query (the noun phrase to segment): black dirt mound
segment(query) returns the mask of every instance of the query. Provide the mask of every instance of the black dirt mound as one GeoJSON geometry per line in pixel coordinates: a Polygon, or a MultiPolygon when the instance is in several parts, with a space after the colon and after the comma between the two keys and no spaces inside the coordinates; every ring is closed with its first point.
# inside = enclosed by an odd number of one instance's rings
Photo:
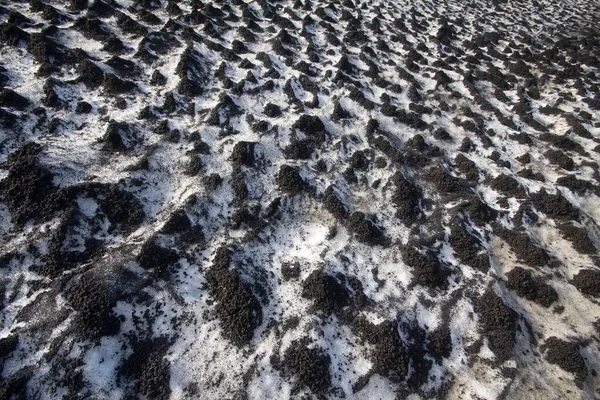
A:
{"type": "Polygon", "coordinates": [[[569,171],[573,171],[575,168],[575,164],[573,159],[561,151],[559,150],[549,150],[544,153],[544,155],[550,163],[556,165],[565,170],[569,171]]]}
{"type": "Polygon", "coordinates": [[[97,88],[103,83],[104,79],[104,73],[102,69],[92,61],[87,58],[78,64],[76,71],[79,76],[79,81],[85,84],[88,88],[93,89],[97,88]]]}
{"type": "Polygon", "coordinates": [[[75,316],[75,323],[79,331],[91,339],[93,339],[118,333],[120,328],[120,321],[111,309],[116,305],[116,299],[108,287],[107,283],[96,277],[87,276],[83,276],[67,290],[66,297],[70,305],[74,308],[77,313],[75,316]]]}
{"type": "Polygon", "coordinates": [[[134,149],[140,138],[138,130],[134,125],[124,122],[118,122],[112,121],[107,128],[106,132],[101,141],[103,144],[103,150],[117,152],[128,152],[134,149]]]}
{"type": "Polygon", "coordinates": [[[315,309],[322,311],[329,314],[339,311],[349,304],[349,295],[345,287],[334,277],[317,269],[309,275],[303,283],[303,287],[302,296],[309,299],[313,300],[315,309]]]}
{"type": "Polygon", "coordinates": [[[258,302],[249,288],[240,279],[234,270],[230,269],[229,265],[231,261],[229,251],[225,248],[220,248],[217,252],[212,266],[205,274],[208,291],[216,302],[215,309],[223,331],[223,336],[239,347],[248,344],[254,335],[254,331],[260,322],[261,310],[258,302]]]}
{"type": "Polygon", "coordinates": [[[286,158],[291,159],[309,159],[315,150],[315,142],[310,139],[303,139],[299,140],[295,140],[283,150],[286,158]]]}
{"type": "Polygon", "coordinates": [[[516,340],[516,316],[514,311],[508,307],[498,295],[489,287],[486,292],[477,299],[475,310],[478,314],[482,332],[488,339],[490,348],[494,353],[499,362],[503,362],[511,358],[516,340]]]}
{"type": "Polygon", "coordinates": [[[285,352],[282,360],[274,363],[283,371],[284,375],[291,377],[295,377],[296,381],[292,391],[295,393],[308,389],[318,395],[322,395],[328,391],[331,385],[330,366],[331,361],[330,356],[317,346],[309,348],[310,342],[309,338],[303,338],[292,342],[290,346],[285,352]]]}
{"type": "Polygon", "coordinates": [[[323,202],[326,210],[332,214],[336,219],[340,220],[344,220],[348,214],[348,210],[337,194],[335,189],[330,185],[325,191],[323,198],[323,202]]]}
{"type": "Polygon", "coordinates": [[[0,106],[4,107],[13,108],[19,110],[24,110],[32,103],[28,99],[21,95],[10,89],[5,88],[0,91],[0,106]]]}
{"type": "Polygon", "coordinates": [[[87,38],[95,40],[106,43],[109,40],[115,36],[102,20],[96,18],[80,17],[76,21],[73,27],[78,30],[87,38]]]}
{"type": "Polygon", "coordinates": [[[135,83],[131,81],[122,79],[111,73],[106,73],[103,79],[102,84],[105,95],[113,96],[125,94],[135,91],[137,87],[135,83]]]}
{"type": "Polygon", "coordinates": [[[176,72],[180,79],[178,87],[180,93],[186,96],[195,96],[200,95],[205,92],[206,86],[210,80],[210,63],[190,45],[183,53],[176,68],[176,72]]]}
{"type": "Polygon", "coordinates": [[[582,227],[577,226],[572,223],[567,223],[558,225],[559,230],[564,238],[570,241],[576,251],[582,254],[587,254],[592,255],[597,253],[597,249],[593,241],[589,237],[586,229],[582,227]]]}
{"type": "Polygon", "coordinates": [[[149,239],[142,247],[137,259],[141,267],[147,270],[152,270],[154,275],[164,277],[168,275],[168,268],[180,260],[176,251],[170,248],[166,248],[158,245],[154,239],[149,239]]]}
{"type": "Polygon", "coordinates": [[[483,248],[479,240],[469,232],[462,223],[457,222],[451,225],[451,231],[449,239],[450,244],[460,260],[464,263],[485,273],[490,268],[489,258],[487,254],[480,254],[483,248]]]}
{"type": "Polygon", "coordinates": [[[263,113],[267,116],[272,118],[276,118],[282,115],[282,113],[281,108],[277,105],[270,103],[268,103],[264,108],[263,113]]]}
{"type": "Polygon", "coordinates": [[[285,281],[289,281],[300,277],[301,270],[300,265],[299,263],[284,263],[281,267],[281,271],[283,278],[285,281]]]}
{"type": "Polygon", "coordinates": [[[252,142],[240,141],[234,147],[230,159],[234,165],[234,167],[242,165],[250,167],[254,164],[255,159],[255,155],[254,150],[255,150],[256,142],[252,142]]]}
{"type": "Polygon", "coordinates": [[[584,154],[585,152],[584,148],[578,143],[571,139],[565,135],[557,135],[549,133],[545,133],[539,136],[540,139],[545,141],[560,149],[567,151],[572,151],[580,154],[584,154]]]}
{"type": "Polygon", "coordinates": [[[53,232],[48,244],[48,248],[47,252],[43,258],[43,265],[41,272],[45,275],[52,278],[58,277],[61,273],[87,261],[99,250],[101,242],[92,238],[81,238],[81,231],[84,230],[85,219],[76,207],[71,207],[64,213],[58,228],[53,232]]]}
{"type": "Polygon", "coordinates": [[[276,182],[280,189],[284,192],[293,195],[297,194],[303,191],[306,186],[306,182],[302,178],[296,168],[292,167],[288,165],[282,165],[279,170],[276,180],[276,182]]]}
{"type": "Polygon", "coordinates": [[[3,22],[5,23],[0,24],[0,41],[4,44],[10,46],[17,46],[21,43],[28,43],[30,37],[29,33],[25,31],[20,28],[15,24],[7,22],[3,22]]]}
{"type": "Polygon", "coordinates": [[[69,106],[69,102],[63,97],[61,93],[68,89],[64,83],[55,79],[49,78],[43,88],[45,96],[42,100],[42,102],[45,106],[59,109],[62,108],[66,108],[69,106]]]}
{"type": "Polygon", "coordinates": [[[516,267],[507,274],[507,283],[508,287],[516,292],[520,296],[537,303],[547,308],[551,306],[554,302],[558,301],[558,294],[554,289],[540,278],[534,277],[531,271],[518,267],[516,267]]]}
{"type": "Polygon", "coordinates": [[[558,192],[557,194],[549,194],[543,189],[538,192],[531,195],[535,208],[550,217],[559,220],[570,220],[579,221],[579,212],[575,206],[574,206],[558,192]]]}
{"type": "Polygon", "coordinates": [[[186,232],[188,231],[193,227],[185,211],[181,210],[176,210],[171,216],[163,226],[160,233],[173,234],[171,233],[186,232]]]}
{"type": "Polygon", "coordinates": [[[170,396],[171,392],[170,385],[170,363],[164,358],[168,349],[168,343],[165,337],[160,338],[141,340],[134,338],[131,343],[132,353],[120,366],[123,376],[134,380],[134,391],[141,394],[150,400],[167,400],[170,396]]]}
{"type": "Polygon", "coordinates": [[[441,326],[432,332],[429,336],[429,341],[427,345],[427,348],[435,360],[439,362],[444,358],[448,358],[452,351],[453,347],[452,343],[451,332],[449,328],[444,326],[441,326]]]}
{"type": "Polygon", "coordinates": [[[525,191],[521,185],[513,178],[504,174],[500,174],[495,178],[491,181],[491,188],[507,196],[519,198],[525,197],[525,191]]]}
{"type": "Polygon", "coordinates": [[[220,99],[220,101],[212,110],[206,122],[210,125],[226,127],[230,125],[231,118],[242,114],[242,110],[234,101],[229,95],[223,94],[220,99]]]}
{"type": "Polygon", "coordinates": [[[6,400],[15,399],[27,399],[27,392],[26,394],[27,385],[34,372],[33,367],[26,367],[8,376],[4,376],[2,380],[0,380],[0,399],[6,400]]]}
{"type": "Polygon", "coordinates": [[[412,270],[414,282],[412,283],[432,288],[445,288],[448,284],[447,278],[449,274],[442,266],[437,257],[429,252],[425,254],[421,253],[415,247],[409,246],[402,251],[402,259],[412,270]]]}
{"type": "Polygon", "coordinates": [[[27,47],[28,50],[32,55],[36,62],[40,64],[37,75],[46,76],[57,70],[60,65],[74,61],[71,54],[67,48],[43,32],[32,34],[27,47]]]}
{"type": "Polygon", "coordinates": [[[127,231],[139,225],[145,219],[145,213],[142,205],[138,199],[131,193],[120,188],[115,184],[99,185],[91,190],[111,224],[116,228],[127,231]]]}
{"type": "Polygon", "coordinates": [[[399,332],[398,325],[395,321],[391,321],[387,320],[375,326],[362,318],[357,318],[353,323],[353,329],[360,339],[374,346],[370,356],[373,366],[371,371],[389,379],[392,383],[399,383],[405,380],[409,372],[409,357],[406,352],[399,332]]]}
{"type": "Polygon", "coordinates": [[[351,214],[346,221],[346,227],[356,238],[359,242],[367,244],[372,246],[377,245],[385,245],[390,241],[385,236],[383,231],[363,213],[358,211],[351,214]]]}
{"type": "Polygon", "coordinates": [[[390,179],[393,186],[392,201],[396,208],[396,217],[400,219],[404,224],[409,225],[419,218],[421,213],[419,206],[421,194],[416,185],[408,181],[401,173],[397,173],[390,179]]]}
{"type": "Polygon", "coordinates": [[[53,183],[53,174],[38,163],[38,156],[41,151],[41,146],[33,142],[29,142],[24,144],[8,156],[6,163],[9,169],[8,176],[2,181],[3,189],[0,195],[3,201],[10,210],[13,223],[21,226],[30,219],[48,216],[48,208],[54,208],[50,201],[50,197],[57,189],[53,183]]]}
{"type": "Polygon", "coordinates": [[[547,350],[546,355],[546,359],[552,364],[558,365],[562,369],[575,375],[575,379],[579,383],[583,382],[587,375],[587,370],[585,362],[579,351],[579,346],[575,343],[562,340],[553,336],[546,340],[543,346],[547,350]]]}
{"type": "Polygon", "coordinates": [[[584,269],[579,271],[579,273],[573,277],[572,284],[582,293],[589,296],[600,298],[600,271],[596,270],[588,269],[584,269]]]}
{"type": "Polygon", "coordinates": [[[575,175],[568,175],[562,176],[557,179],[556,184],[562,186],[566,187],[574,193],[584,197],[588,192],[597,194],[595,195],[600,195],[600,186],[597,185],[590,181],[586,180],[577,179],[575,175]]]}
{"type": "Polygon", "coordinates": [[[477,164],[465,156],[460,152],[455,158],[454,163],[460,172],[464,174],[467,180],[474,182],[479,181],[479,170],[476,165],[477,164]]]}
{"type": "Polygon", "coordinates": [[[319,117],[306,114],[303,114],[292,126],[292,130],[297,129],[301,131],[310,139],[319,144],[323,143],[326,139],[326,131],[325,126],[322,121],[319,117]]]}
{"type": "Polygon", "coordinates": [[[19,344],[19,335],[11,335],[7,337],[0,339],[0,369],[3,369],[4,364],[4,360],[16,349],[19,344]]]}
{"type": "Polygon", "coordinates": [[[545,250],[537,246],[532,240],[527,233],[515,231],[516,230],[505,230],[497,234],[510,245],[512,251],[516,254],[518,259],[530,266],[535,267],[545,266],[550,259],[545,250]]]}
{"type": "Polygon", "coordinates": [[[433,186],[441,192],[446,193],[455,193],[460,191],[461,187],[459,179],[453,176],[442,167],[435,167],[428,170],[425,175],[426,180],[433,184],[433,186]]]}

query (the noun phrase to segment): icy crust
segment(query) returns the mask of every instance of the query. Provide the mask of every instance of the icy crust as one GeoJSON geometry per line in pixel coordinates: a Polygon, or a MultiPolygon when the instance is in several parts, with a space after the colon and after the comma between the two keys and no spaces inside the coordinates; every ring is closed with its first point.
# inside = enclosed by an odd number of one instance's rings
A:
{"type": "Polygon", "coordinates": [[[102,1],[74,0],[66,2],[32,0],[28,2],[0,1],[0,399],[30,398],[171,399],[356,398],[539,399],[600,397],[600,341],[600,42],[598,5],[591,1],[334,1],[102,1]]]}

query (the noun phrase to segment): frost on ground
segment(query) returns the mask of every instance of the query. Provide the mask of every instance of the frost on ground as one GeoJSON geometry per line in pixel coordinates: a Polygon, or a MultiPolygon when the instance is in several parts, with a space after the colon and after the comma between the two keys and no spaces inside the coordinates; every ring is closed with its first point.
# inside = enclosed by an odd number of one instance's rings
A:
{"type": "Polygon", "coordinates": [[[288,398],[367,399],[592,399],[600,397],[600,41],[598,2],[546,0],[290,1],[32,0],[28,2],[2,0],[0,12],[0,399],[277,399],[288,398]]]}

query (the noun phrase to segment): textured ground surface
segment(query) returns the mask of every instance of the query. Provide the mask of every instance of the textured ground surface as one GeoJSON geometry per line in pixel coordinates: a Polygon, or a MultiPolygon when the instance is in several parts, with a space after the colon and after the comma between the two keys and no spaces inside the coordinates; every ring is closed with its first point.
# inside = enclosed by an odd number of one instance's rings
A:
{"type": "Polygon", "coordinates": [[[595,2],[546,0],[447,1],[216,1],[1,1],[0,13],[0,399],[269,399],[298,398],[359,399],[591,399],[600,397],[600,67],[599,5],[595,2]]]}

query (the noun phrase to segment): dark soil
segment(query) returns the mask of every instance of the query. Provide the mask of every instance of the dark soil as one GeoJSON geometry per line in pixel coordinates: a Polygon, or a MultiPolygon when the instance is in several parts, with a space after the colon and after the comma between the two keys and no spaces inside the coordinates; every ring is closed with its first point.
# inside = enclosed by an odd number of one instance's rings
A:
{"type": "Polygon", "coordinates": [[[325,126],[320,118],[315,116],[304,114],[297,120],[296,120],[292,126],[292,129],[297,129],[303,132],[306,136],[312,140],[317,144],[320,144],[324,142],[326,138],[326,133],[325,126]]]}
{"type": "Polygon", "coordinates": [[[370,359],[373,364],[372,372],[387,378],[394,383],[398,383],[405,380],[409,372],[409,357],[405,349],[399,333],[397,322],[387,320],[375,326],[362,318],[359,318],[353,322],[353,329],[361,340],[367,342],[373,346],[373,351],[371,352],[370,359]]]}
{"type": "Polygon", "coordinates": [[[453,176],[442,167],[434,167],[427,171],[425,178],[437,188],[440,192],[447,193],[455,193],[460,191],[461,187],[459,179],[453,176]]]}
{"type": "Polygon", "coordinates": [[[573,220],[578,222],[579,218],[579,212],[575,206],[574,206],[558,192],[555,194],[549,194],[543,189],[538,192],[530,195],[533,201],[535,208],[548,216],[548,217],[563,221],[573,220]]]}
{"type": "Polygon", "coordinates": [[[92,105],[84,101],[79,101],[76,106],[75,111],[77,114],[88,114],[93,110],[92,105]]]}
{"type": "Polygon", "coordinates": [[[176,251],[170,248],[163,247],[157,244],[154,239],[149,239],[142,247],[137,259],[141,267],[147,270],[152,270],[154,275],[162,277],[166,277],[168,274],[168,268],[180,260],[176,251]]]}
{"type": "Polygon", "coordinates": [[[413,276],[413,284],[417,284],[432,288],[445,288],[448,284],[447,278],[449,274],[443,267],[436,256],[428,252],[425,255],[418,251],[415,247],[409,246],[403,250],[402,259],[412,270],[413,276]]]}
{"type": "Polygon", "coordinates": [[[480,254],[481,251],[484,250],[478,238],[469,233],[463,223],[455,222],[451,227],[449,242],[460,261],[485,273],[489,269],[490,265],[488,254],[480,254]]]}
{"type": "Polygon", "coordinates": [[[326,210],[332,214],[336,219],[343,221],[348,215],[348,211],[346,207],[337,194],[335,189],[330,185],[326,190],[323,196],[323,202],[326,210]]]}
{"type": "Polygon", "coordinates": [[[372,246],[377,245],[386,245],[389,241],[385,236],[382,230],[376,225],[362,212],[353,212],[348,218],[346,222],[346,226],[349,231],[352,232],[358,241],[372,246]]]}
{"type": "Polygon", "coordinates": [[[301,271],[300,264],[298,263],[286,263],[281,265],[281,271],[284,281],[288,281],[299,278],[300,276],[301,271]]]}
{"type": "Polygon", "coordinates": [[[436,361],[441,362],[443,358],[449,358],[453,348],[451,334],[449,327],[441,326],[432,332],[429,336],[429,342],[427,345],[429,352],[433,357],[436,361]]]}
{"type": "Polygon", "coordinates": [[[488,338],[490,348],[496,356],[499,362],[503,362],[511,358],[513,353],[513,348],[516,342],[515,333],[517,325],[515,312],[507,306],[499,296],[489,287],[486,292],[477,299],[475,309],[478,315],[483,334],[488,338]]]}
{"type": "Polygon", "coordinates": [[[75,323],[79,331],[91,339],[117,334],[120,328],[120,321],[111,309],[116,305],[116,299],[105,282],[96,277],[87,276],[83,276],[69,288],[66,293],[66,297],[70,305],[74,308],[77,313],[75,316],[75,323]]]}
{"type": "Polygon", "coordinates": [[[400,173],[396,173],[391,179],[393,187],[392,201],[396,208],[396,217],[400,219],[403,223],[407,225],[411,224],[420,217],[421,213],[419,206],[421,195],[420,191],[415,184],[409,181],[400,173]]]}
{"type": "Polygon", "coordinates": [[[206,86],[210,80],[210,63],[202,55],[195,51],[191,44],[183,53],[176,68],[176,72],[180,79],[178,87],[180,93],[186,96],[194,96],[201,95],[206,90],[206,86]]]}
{"type": "Polygon", "coordinates": [[[208,291],[216,302],[215,309],[217,315],[220,320],[224,336],[234,344],[241,347],[249,343],[253,336],[255,328],[259,325],[261,316],[261,307],[249,287],[242,282],[234,270],[229,268],[231,260],[227,248],[220,248],[217,252],[212,267],[205,273],[208,291]]]}
{"type": "Polygon", "coordinates": [[[181,210],[176,210],[171,216],[163,226],[161,230],[162,233],[170,234],[189,231],[193,227],[185,211],[181,210]]]}
{"type": "Polygon", "coordinates": [[[330,275],[319,270],[315,270],[303,281],[303,287],[302,296],[309,299],[313,300],[315,309],[319,310],[327,314],[337,312],[349,304],[349,295],[346,289],[337,279],[330,275]]]}
{"type": "Polygon", "coordinates": [[[26,393],[27,385],[34,372],[33,367],[25,367],[8,376],[4,376],[2,380],[0,380],[0,399],[6,400],[19,399],[19,400],[28,398],[26,393]]]}
{"type": "Polygon", "coordinates": [[[58,66],[73,61],[70,53],[67,48],[59,43],[43,32],[37,33],[31,35],[27,48],[37,63],[41,64],[38,70],[38,75],[47,76],[58,69],[58,66]]]}
{"type": "Polygon", "coordinates": [[[556,184],[562,186],[566,187],[574,193],[584,197],[588,193],[594,193],[599,196],[600,192],[600,186],[590,181],[586,180],[577,179],[575,175],[570,174],[562,176],[557,179],[556,184]]]}
{"type": "Polygon", "coordinates": [[[554,289],[540,278],[534,277],[531,271],[518,267],[516,267],[507,274],[507,281],[508,287],[516,292],[520,296],[537,303],[547,308],[551,306],[554,302],[558,301],[558,294],[554,289]]]}
{"type": "Polygon", "coordinates": [[[581,154],[585,153],[584,148],[578,143],[574,141],[565,135],[557,135],[549,133],[545,133],[539,136],[540,139],[549,143],[556,147],[565,151],[572,151],[581,154]]]}
{"type": "Polygon", "coordinates": [[[112,121],[108,126],[105,134],[101,140],[103,143],[103,149],[108,151],[121,152],[128,152],[133,150],[139,140],[139,133],[137,129],[134,125],[123,122],[118,122],[112,121]]]}
{"type": "Polygon", "coordinates": [[[19,335],[11,335],[7,337],[0,339],[0,370],[3,369],[4,364],[4,360],[18,347],[19,343],[19,335]]]}
{"type": "Polygon", "coordinates": [[[291,159],[309,159],[315,150],[316,143],[311,139],[304,139],[300,140],[295,140],[283,150],[286,158],[291,159]]]}
{"type": "Polygon", "coordinates": [[[53,174],[38,163],[38,156],[41,151],[41,146],[33,142],[29,142],[24,144],[8,156],[6,163],[9,169],[8,176],[2,181],[3,189],[1,195],[2,200],[10,210],[13,223],[22,225],[32,218],[38,219],[43,216],[48,216],[49,209],[55,209],[50,201],[51,195],[57,190],[53,183],[53,174]]]}
{"type": "Polygon", "coordinates": [[[528,168],[523,169],[517,173],[517,175],[523,178],[524,178],[541,182],[545,182],[545,177],[540,172],[534,173],[532,169],[528,168]]]}
{"type": "Polygon", "coordinates": [[[145,219],[145,213],[142,205],[136,197],[128,191],[120,189],[118,185],[112,185],[100,185],[94,188],[95,197],[112,225],[121,230],[127,231],[139,225],[145,219]]]}
{"type": "Polygon", "coordinates": [[[293,195],[298,194],[304,190],[306,186],[305,182],[300,175],[296,168],[292,167],[288,165],[282,165],[279,170],[276,180],[277,184],[282,191],[289,194],[293,195]]]}
{"type": "Polygon", "coordinates": [[[230,159],[235,166],[243,165],[250,167],[254,164],[255,159],[255,155],[254,150],[257,143],[253,142],[239,141],[234,147],[230,159]]]}
{"type": "Polygon", "coordinates": [[[323,394],[327,392],[331,386],[330,365],[331,361],[330,356],[318,347],[309,348],[310,342],[309,338],[305,338],[293,341],[280,362],[275,362],[283,371],[284,375],[297,378],[292,392],[297,393],[308,388],[315,394],[323,394]]]}
{"type": "Polygon", "coordinates": [[[582,293],[589,296],[593,297],[600,298],[600,270],[585,269],[581,269],[578,274],[573,277],[572,284],[582,293]]]}
{"type": "Polygon", "coordinates": [[[559,150],[549,150],[544,153],[544,155],[550,163],[559,166],[559,167],[568,171],[572,171],[575,169],[575,165],[573,159],[561,151],[559,150]]]}
{"type": "Polygon", "coordinates": [[[538,267],[546,265],[550,259],[545,250],[537,246],[532,240],[527,233],[515,231],[516,230],[505,230],[497,234],[510,245],[511,249],[516,255],[519,260],[532,267],[538,267]]]}
{"type": "Polygon", "coordinates": [[[163,75],[157,70],[155,70],[152,75],[150,82],[151,85],[160,86],[164,86],[167,82],[167,78],[163,75]]]}
{"type": "Polygon", "coordinates": [[[131,343],[133,353],[121,364],[120,369],[123,375],[134,380],[134,387],[136,392],[141,394],[150,400],[167,400],[171,394],[170,383],[170,367],[169,362],[164,358],[168,349],[168,343],[165,338],[149,339],[141,339],[134,338],[131,343]]]}
{"type": "Polygon", "coordinates": [[[587,375],[587,368],[584,360],[579,351],[579,346],[575,343],[562,340],[553,336],[546,340],[543,346],[547,350],[546,355],[546,359],[552,364],[558,365],[562,369],[575,375],[575,378],[578,383],[582,383],[587,375]]]}
{"type": "Polygon", "coordinates": [[[131,81],[122,79],[113,74],[106,73],[103,79],[102,84],[105,94],[112,96],[120,95],[130,93],[136,90],[137,88],[136,84],[131,81]]]}
{"type": "Polygon", "coordinates": [[[32,103],[28,99],[21,95],[10,89],[5,88],[0,91],[0,106],[5,107],[13,108],[17,110],[24,110],[32,103]]]}
{"type": "Polygon", "coordinates": [[[264,108],[263,113],[267,116],[271,118],[276,118],[282,115],[282,112],[280,107],[274,104],[270,103],[268,103],[264,108]]]}
{"type": "Polygon", "coordinates": [[[491,181],[491,188],[507,196],[519,198],[525,197],[525,191],[521,185],[513,178],[504,174],[500,174],[495,178],[491,181]]]}
{"type": "Polygon", "coordinates": [[[570,241],[574,249],[581,254],[588,254],[592,255],[597,253],[597,249],[593,242],[588,235],[587,231],[585,228],[577,226],[572,223],[567,223],[558,225],[559,230],[564,238],[570,241]]]}
{"type": "Polygon", "coordinates": [[[79,75],[79,81],[84,83],[88,88],[93,89],[97,88],[103,83],[104,79],[104,74],[103,70],[92,61],[86,59],[78,64],[76,71],[79,75]]]}
{"type": "Polygon", "coordinates": [[[479,170],[474,162],[465,156],[461,152],[454,158],[454,163],[459,171],[465,175],[466,179],[473,182],[477,182],[479,179],[479,170]]]}

